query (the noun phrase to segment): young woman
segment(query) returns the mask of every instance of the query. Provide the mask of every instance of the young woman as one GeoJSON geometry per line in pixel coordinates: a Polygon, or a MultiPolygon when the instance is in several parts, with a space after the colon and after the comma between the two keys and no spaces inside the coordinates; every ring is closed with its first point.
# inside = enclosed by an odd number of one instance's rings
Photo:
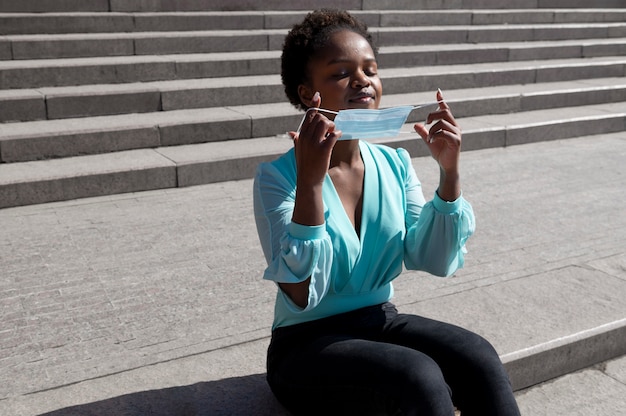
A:
{"type": "Polygon", "coordinates": [[[466,240],[474,231],[474,218],[471,206],[461,196],[459,165],[461,131],[440,91],[436,94],[439,108],[428,116],[429,131],[419,123],[414,126],[440,166],[440,184],[432,200],[426,203],[407,151],[356,140],[340,140],[343,132],[336,130],[332,113],[315,110],[378,109],[383,88],[377,72],[376,49],[366,27],[345,11],[320,10],[310,14],[286,36],[282,58],[282,77],[287,97],[296,106],[306,111],[300,131],[291,133],[295,147],[275,161],[260,165],[254,182],[254,208],[259,236],[268,264],[264,277],[278,284],[271,344],[268,350],[268,382],[279,401],[295,415],[454,415],[455,405],[465,416],[520,415],[507,376],[496,352],[486,340],[462,328],[414,315],[400,314],[390,301],[393,294],[392,280],[400,274],[403,266],[446,277],[463,265],[466,240]]]}

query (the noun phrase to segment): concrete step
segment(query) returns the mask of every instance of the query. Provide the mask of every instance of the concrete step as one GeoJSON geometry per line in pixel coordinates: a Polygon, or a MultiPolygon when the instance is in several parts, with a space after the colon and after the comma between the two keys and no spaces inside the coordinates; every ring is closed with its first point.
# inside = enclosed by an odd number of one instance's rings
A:
{"type": "MultiPolygon", "coordinates": [[[[58,191],[43,191],[44,196],[11,196],[8,200],[21,201],[67,199],[92,192],[96,195],[236,179],[251,176],[250,167],[287,149],[290,141],[276,140],[275,134],[295,128],[302,114],[285,102],[279,76],[280,45],[288,27],[306,12],[296,4],[288,10],[221,12],[183,12],[175,8],[168,13],[132,9],[133,2],[125,3],[129,10],[116,10],[113,0],[109,4],[110,13],[19,13],[14,23],[8,14],[0,15],[0,22],[9,22],[0,41],[0,89],[0,167],[13,179],[47,159],[63,173],[42,188],[78,182],[77,189],[57,197],[58,191]],[[90,164],[102,164],[106,171],[95,174],[105,178],[100,185],[92,185],[90,164]],[[160,172],[153,183],[132,179],[133,174],[153,170],[160,172]],[[86,164],[74,175],[63,170],[77,157],[86,164]],[[56,33],[42,34],[56,21],[56,33]],[[31,28],[23,33],[17,29],[20,23],[31,28]],[[140,163],[130,167],[126,156],[140,163]],[[145,163],[141,162],[144,153],[150,155],[145,163]]],[[[432,92],[440,86],[470,130],[466,149],[530,142],[545,126],[508,129],[502,126],[524,124],[512,118],[517,112],[524,117],[543,110],[555,118],[543,120],[552,135],[570,137],[585,119],[581,114],[570,120],[558,111],[563,108],[576,112],[590,108],[591,127],[614,132],[621,119],[612,112],[606,120],[594,112],[597,105],[618,106],[625,101],[626,51],[626,9],[558,9],[562,4],[549,9],[501,10],[486,8],[492,0],[482,0],[476,9],[411,10],[414,5],[395,3],[400,10],[371,9],[365,2],[356,14],[367,22],[381,46],[379,59],[385,88],[384,106],[432,101],[432,92]]],[[[422,152],[414,139],[407,135],[387,142],[395,146],[408,146],[412,152],[422,152]]],[[[421,121],[426,113],[413,112],[411,120],[421,121]]],[[[202,0],[182,7],[206,7],[202,0]]],[[[149,7],[172,8],[162,1],[149,7]]]]}
{"type": "MultiPolygon", "coordinates": [[[[155,55],[166,54],[213,53],[221,52],[277,50],[281,48],[286,29],[257,29],[253,30],[220,30],[120,33],[8,35],[0,39],[0,59],[8,60],[70,58],[102,56],[155,55]]],[[[470,26],[457,25],[451,26],[414,26],[374,27],[370,28],[378,45],[383,46],[399,45],[495,42],[513,42],[547,40],[559,40],[593,38],[611,38],[626,37],[626,22],[621,22],[608,23],[521,24],[509,24],[470,26]]]]}
{"type": "MultiPolygon", "coordinates": [[[[287,3],[281,0],[268,0],[261,2],[250,0],[195,0],[182,2],[173,0],[95,0],[85,4],[80,0],[22,0],[18,2],[11,0],[0,0],[0,12],[91,12],[140,12],[199,11],[248,10],[311,10],[312,6],[308,0],[294,0],[287,3]]],[[[314,8],[339,8],[353,10],[374,10],[381,9],[386,10],[401,9],[405,10],[448,9],[507,9],[564,8],[589,8],[589,3],[584,0],[509,0],[505,4],[498,0],[458,0],[454,2],[442,0],[319,0],[315,4],[314,8]]],[[[625,8],[622,0],[595,0],[593,4],[594,8],[625,8]]]]}
{"type": "MultiPolygon", "coordinates": [[[[123,13],[119,12],[99,13],[0,13],[0,35],[39,34],[97,33],[162,31],[178,31],[221,30],[287,29],[302,19],[307,11],[234,11],[230,12],[214,11],[205,12],[123,13]]],[[[536,23],[581,23],[622,22],[626,21],[626,9],[529,9],[507,10],[454,10],[442,11],[438,10],[387,10],[354,11],[351,13],[372,27],[457,25],[527,24],[536,23]]]]}
{"type": "Polygon", "coordinates": [[[160,80],[219,77],[229,74],[233,76],[274,74],[279,73],[279,51],[255,51],[208,54],[144,56],[104,57],[63,59],[11,61],[0,61],[0,89],[33,88],[55,86],[143,82],[160,80]]]}
{"type": "MultiPolygon", "coordinates": [[[[8,163],[137,149],[207,142],[219,142],[270,136],[296,128],[302,113],[287,103],[277,102],[260,105],[251,104],[238,106],[177,110],[139,114],[127,114],[79,119],[71,119],[0,124],[0,161],[8,163]]],[[[446,90],[446,96],[454,106],[457,117],[464,117],[525,111],[626,101],[626,82],[620,77],[531,84],[518,84],[476,88],[470,82],[462,89],[446,90]]],[[[407,105],[432,101],[432,92],[438,87],[434,85],[423,92],[389,94],[383,97],[382,106],[407,105]]],[[[412,112],[408,121],[420,121],[424,119],[428,109],[412,112]]]]}
{"type": "MultiPolygon", "coordinates": [[[[118,193],[173,187],[179,187],[251,177],[259,162],[272,159],[289,148],[291,144],[287,138],[269,137],[225,142],[131,150],[104,154],[39,161],[0,164],[0,208],[118,193]]],[[[459,122],[464,128],[464,149],[471,150],[505,146],[596,134],[619,132],[624,131],[626,119],[626,102],[575,107],[460,118],[459,122]]],[[[386,145],[406,147],[414,157],[426,155],[426,150],[415,134],[408,134],[396,139],[385,140],[386,145]]]]}
{"type": "MultiPolygon", "coordinates": [[[[254,52],[232,52],[208,54],[187,54],[81,58],[13,61],[0,61],[0,89],[20,89],[97,84],[111,84],[183,79],[212,78],[276,74],[280,73],[280,51],[258,51],[254,52]]],[[[626,37],[621,38],[522,42],[511,42],[414,46],[409,45],[381,47],[379,53],[380,68],[405,67],[419,65],[443,65],[549,59],[583,58],[605,56],[626,56],[626,37]]],[[[4,120],[20,120],[19,118],[11,119],[4,116],[4,120]]]]}
{"type": "MultiPolygon", "coordinates": [[[[247,105],[284,102],[284,94],[279,75],[263,75],[167,81],[159,81],[123,84],[110,84],[13,90],[0,90],[0,121],[21,121],[48,120],[132,113],[144,113],[199,108],[247,105]]],[[[612,56],[599,58],[534,61],[496,62],[494,53],[494,63],[465,65],[441,65],[435,70],[431,67],[422,67],[381,69],[386,93],[391,94],[431,90],[441,85],[448,85],[452,88],[463,88],[552,81],[559,79],[582,79],[596,77],[622,76],[626,71],[626,58],[612,56]],[[556,73],[554,69],[568,71],[566,76],[556,73]]],[[[416,56],[415,47],[407,50],[395,49],[385,54],[386,60],[392,61],[396,55],[396,63],[400,66],[403,59],[419,60],[422,66],[425,62],[416,56]]],[[[13,129],[22,129],[15,124],[0,129],[0,140],[13,129]]],[[[480,48],[476,57],[488,55],[490,50],[480,48]]],[[[618,47],[626,49],[626,38],[618,47]]],[[[440,64],[445,63],[442,50],[440,64]]],[[[560,50],[568,50],[562,45],[560,50]]]]}

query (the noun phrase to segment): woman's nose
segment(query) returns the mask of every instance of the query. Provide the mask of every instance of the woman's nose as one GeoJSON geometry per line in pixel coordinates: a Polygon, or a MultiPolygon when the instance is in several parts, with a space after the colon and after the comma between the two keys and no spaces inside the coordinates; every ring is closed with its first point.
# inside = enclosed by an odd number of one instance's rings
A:
{"type": "Polygon", "coordinates": [[[370,85],[370,79],[364,72],[360,71],[355,74],[355,75],[352,81],[352,87],[355,88],[362,88],[370,85]]]}

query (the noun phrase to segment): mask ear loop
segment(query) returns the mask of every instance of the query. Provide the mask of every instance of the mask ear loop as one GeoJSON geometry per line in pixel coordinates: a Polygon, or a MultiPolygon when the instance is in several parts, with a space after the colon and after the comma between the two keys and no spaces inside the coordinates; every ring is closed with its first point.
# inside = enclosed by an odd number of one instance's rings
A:
{"type": "Polygon", "coordinates": [[[302,126],[304,122],[309,111],[311,111],[315,110],[319,112],[323,112],[336,115],[339,113],[337,112],[320,108],[313,108],[313,107],[307,109],[296,131],[297,134],[299,134],[302,126]]]}
{"type": "Polygon", "coordinates": [[[441,101],[431,102],[415,106],[413,106],[413,110],[418,109],[426,107],[438,105],[444,102],[443,100],[439,100],[441,101]]]}

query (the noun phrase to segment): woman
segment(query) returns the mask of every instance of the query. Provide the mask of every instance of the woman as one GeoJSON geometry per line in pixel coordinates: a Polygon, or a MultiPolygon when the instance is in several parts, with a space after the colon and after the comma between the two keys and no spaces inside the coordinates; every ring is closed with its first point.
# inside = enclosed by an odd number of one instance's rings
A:
{"type": "Polygon", "coordinates": [[[356,140],[341,140],[342,132],[335,128],[333,112],[349,109],[378,109],[382,95],[382,83],[377,74],[376,49],[366,27],[346,12],[325,10],[312,12],[289,32],[282,50],[282,77],[287,97],[296,106],[306,111],[300,131],[290,133],[295,147],[275,161],[260,165],[254,182],[254,207],[258,231],[268,266],[263,277],[278,284],[271,344],[268,350],[268,382],[279,401],[296,415],[453,415],[455,406],[465,415],[519,415],[508,378],[495,350],[484,338],[461,328],[414,315],[400,314],[390,301],[393,295],[392,281],[400,274],[403,266],[447,277],[464,264],[465,242],[474,231],[473,209],[461,196],[459,163],[462,133],[440,91],[437,92],[438,109],[427,116],[428,131],[421,123],[414,126],[440,167],[440,184],[432,200],[426,203],[407,151],[356,140]]]}

